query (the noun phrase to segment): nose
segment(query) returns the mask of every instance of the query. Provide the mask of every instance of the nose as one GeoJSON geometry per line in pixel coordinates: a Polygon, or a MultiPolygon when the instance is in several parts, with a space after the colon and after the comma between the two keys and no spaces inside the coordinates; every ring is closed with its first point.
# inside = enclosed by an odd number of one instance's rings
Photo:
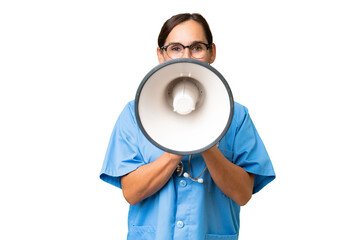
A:
{"type": "Polygon", "coordinates": [[[184,58],[191,58],[191,55],[190,50],[188,47],[184,49],[183,59],[184,58]]]}

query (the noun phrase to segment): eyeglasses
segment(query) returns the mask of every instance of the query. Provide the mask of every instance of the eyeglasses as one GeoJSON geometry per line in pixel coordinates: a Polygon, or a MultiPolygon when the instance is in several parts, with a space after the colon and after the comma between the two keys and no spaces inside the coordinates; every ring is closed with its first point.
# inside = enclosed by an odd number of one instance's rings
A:
{"type": "Polygon", "coordinates": [[[212,45],[201,42],[195,42],[190,45],[186,46],[180,43],[172,43],[165,46],[161,47],[161,49],[165,50],[168,56],[172,59],[180,58],[184,56],[185,48],[189,48],[191,57],[195,58],[196,59],[200,59],[206,56],[206,52],[211,46],[212,45]]]}

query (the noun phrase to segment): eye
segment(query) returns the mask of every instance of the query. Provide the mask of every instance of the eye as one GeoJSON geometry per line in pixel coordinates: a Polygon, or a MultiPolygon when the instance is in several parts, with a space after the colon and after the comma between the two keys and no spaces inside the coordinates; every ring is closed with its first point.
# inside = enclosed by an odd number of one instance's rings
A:
{"type": "Polygon", "coordinates": [[[205,46],[203,44],[199,43],[194,43],[191,47],[191,51],[198,52],[200,52],[204,50],[205,48],[205,46]]]}
{"type": "Polygon", "coordinates": [[[168,50],[170,50],[172,52],[181,52],[183,51],[183,47],[181,45],[177,44],[172,44],[174,45],[170,45],[168,48],[168,50]]]}

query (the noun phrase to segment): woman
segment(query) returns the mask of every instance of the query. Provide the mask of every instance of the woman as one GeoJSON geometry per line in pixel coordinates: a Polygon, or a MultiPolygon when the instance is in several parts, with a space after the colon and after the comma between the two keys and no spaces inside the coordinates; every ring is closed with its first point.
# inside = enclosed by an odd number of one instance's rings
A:
{"type": "MultiPolygon", "coordinates": [[[[125,107],[118,120],[113,131],[104,162],[100,177],[105,181],[123,189],[124,198],[131,204],[129,212],[128,225],[128,239],[224,239],[238,239],[240,222],[239,217],[240,207],[246,204],[252,196],[275,178],[275,174],[270,159],[245,107],[235,102],[233,121],[228,131],[219,144],[199,154],[193,155],[190,163],[189,156],[181,156],[165,152],[157,148],[148,141],[141,132],[136,121],[134,111],[134,102],[132,101],[125,107]],[[196,182],[174,173],[180,162],[196,176],[203,174],[203,184],[196,182]]],[[[213,41],[210,29],[205,19],[200,14],[180,14],[172,17],[164,23],[159,35],[157,53],[159,64],[174,58],[194,58],[210,64],[214,62],[216,55],[216,47],[213,41]]]]}

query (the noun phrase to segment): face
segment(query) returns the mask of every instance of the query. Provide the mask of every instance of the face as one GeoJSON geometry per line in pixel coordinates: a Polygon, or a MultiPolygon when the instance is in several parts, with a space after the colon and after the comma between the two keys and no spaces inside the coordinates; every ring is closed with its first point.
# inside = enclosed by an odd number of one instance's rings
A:
{"type": "MultiPolygon", "coordinates": [[[[195,42],[199,42],[208,43],[206,37],[204,30],[201,24],[193,20],[189,20],[178,25],[172,29],[167,38],[165,42],[165,46],[171,43],[180,43],[186,46],[190,45],[195,42]]],[[[216,54],[215,44],[213,44],[212,48],[208,50],[204,58],[198,59],[199,60],[210,64],[214,62],[216,54]]],[[[166,61],[170,60],[165,50],[161,50],[158,46],[157,52],[159,63],[162,63],[166,61]]],[[[186,48],[184,53],[183,58],[191,58],[189,48],[186,48]]]]}

